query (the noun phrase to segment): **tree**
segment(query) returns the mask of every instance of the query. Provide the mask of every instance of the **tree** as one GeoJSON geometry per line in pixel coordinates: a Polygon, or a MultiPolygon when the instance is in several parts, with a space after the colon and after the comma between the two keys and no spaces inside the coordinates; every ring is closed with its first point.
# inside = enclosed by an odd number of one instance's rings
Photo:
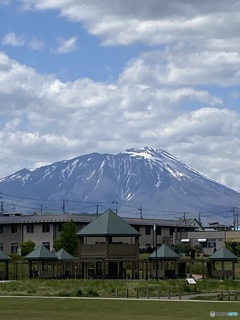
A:
{"type": "Polygon", "coordinates": [[[64,224],[59,238],[55,241],[54,246],[55,250],[57,251],[63,248],[64,249],[69,253],[73,255],[75,255],[77,254],[78,244],[78,238],[76,234],[76,232],[77,232],[75,223],[71,220],[64,224]]]}
{"type": "Polygon", "coordinates": [[[240,256],[240,242],[232,241],[234,242],[229,241],[225,241],[225,245],[227,249],[234,253],[236,256],[240,256]]]}
{"type": "Polygon", "coordinates": [[[27,240],[29,241],[22,242],[20,245],[21,250],[21,254],[22,256],[26,256],[29,253],[34,250],[36,244],[31,240],[27,240]]]}

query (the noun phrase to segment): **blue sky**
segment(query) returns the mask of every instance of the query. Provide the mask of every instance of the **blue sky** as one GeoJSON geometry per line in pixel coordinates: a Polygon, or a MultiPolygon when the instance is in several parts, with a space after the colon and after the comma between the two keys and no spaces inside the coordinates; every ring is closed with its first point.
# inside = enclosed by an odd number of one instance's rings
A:
{"type": "Polygon", "coordinates": [[[239,16],[240,4],[238,0],[218,0],[218,6],[214,0],[197,2],[192,0],[130,0],[126,2],[121,0],[17,0],[0,0],[0,125],[1,152],[0,157],[0,178],[26,167],[35,168],[42,165],[92,152],[118,153],[128,148],[145,146],[164,149],[196,169],[235,190],[240,191],[240,114],[239,107],[240,61],[239,16]]]}

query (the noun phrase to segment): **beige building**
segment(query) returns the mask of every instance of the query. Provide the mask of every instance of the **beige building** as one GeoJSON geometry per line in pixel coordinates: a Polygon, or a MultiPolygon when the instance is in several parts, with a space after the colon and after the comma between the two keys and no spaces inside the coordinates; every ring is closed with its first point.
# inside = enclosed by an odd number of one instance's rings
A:
{"type": "MultiPolygon", "coordinates": [[[[85,226],[97,218],[97,215],[61,214],[52,215],[48,214],[42,215],[43,214],[24,215],[11,213],[0,216],[0,247],[6,254],[20,254],[20,243],[31,240],[38,246],[42,244],[46,245],[49,249],[53,249],[54,241],[59,237],[63,224],[73,219],[77,227],[77,233],[85,226]]],[[[157,236],[157,244],[158,246],[164,243],[170,246],[181,241],[181,234],[189,231],[193,231],[195,227],[186,223],[173,220],[152,219],[136,218],[122,218],[128,223],[136,229],[141,235],[139,239],[139,248],[155,247],[156,243],[156,234],[157,236]],[[154,224],[156,228],[154,232],[154,224]]],[[[90,240],[93,244],[102,240],[97,238],[90,238],[90,240]]],[[[116,241],[122,241],[122,239],[116,239],[116,241]]],[[[127,239],[128,242],[132,240],[127,239]]]]}

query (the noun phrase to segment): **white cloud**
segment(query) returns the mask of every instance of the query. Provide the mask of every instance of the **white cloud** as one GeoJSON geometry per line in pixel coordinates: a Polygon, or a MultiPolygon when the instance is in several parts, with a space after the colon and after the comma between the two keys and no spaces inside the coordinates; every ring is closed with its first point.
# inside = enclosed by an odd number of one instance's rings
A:
{"type": "MultiPolygon", "coordinates": [[[[0,177],[22,167],[18,163],[33,167],[41,163],[47,163],[95,151],[116,153],[130,147],[147,145],[165,149],[190,165],[215,179],[240,191],[239,172],[240,113],[237,108],[239,97],[237,93],[240,82],[240,46],[239,23],[240,2],[236,0],[218,0],[218,5],[213,1],[171,0],[129,0],[123,4],[123,0],[39,0],[22,0],[23,8],[27,10],[58,10],[61,17],[77,22],[91,34],[97,36],[104,46],[126,46],[138,43],[143,44],[140,48],[142,53],[130,60],[114,81],[101,82],[80,78],[74,81],[63,82],[55,76],[41,74],[0,53],[0,112],[1,122],[0,137],[3,144],[0,156],[1,163],[9,163],[1,167],[0,177]]],[[[66,39],[59,39],[58,47],[50,52],[57,54],[67,53],[77,49],[77,36],[66,39]]],[[[35,50],[40,50],[42,45],[36,37],[34,41],[24,42],[35,50]]]]}
{"type": "Polygon", "coordinates": [[[6,34],[2,40],[2,44],[5,45],[13,46],[18,47],[23,46],[25,43],[25,41],[22,35],[21,36],[17,36],[14,32],[9,32],[11,33],[6,34]]]}
{"type": "Polygon", "coordinates": [[[72,52],[76,50],[77,46],[76,47],[77,41],[77,37],[70,37],[72,38],[65,39],[59,38],[58,41],[59,46],[55,49],[51,49],[51,53],[59,54],[63,54],[72,52]]]}
{"type": "MultiPolygon", "coordinates": [[[[201,47],[209,40],[216,42],[223,39],[226,40],[224,48],[228,51],[228,43],[238,45],[239,37],[238,29],[240,18],[238,13],[240,9],[240,4],[238,0],[219,0],[217,5],[206,0],[196,3],[191,0],[185,0],[181,1],[177,0],[168,1],[164,0],[151,0],[147,1],[143,0],[129,0],[127,4],[123,4],[121,0],[106,0],[102,2],[95,0],[90,1],[86,0],[74,0],[70,1],[66,0],[59,1],[47,0],[38,1],[30,0],[22,0],[25,9],[37,10],[58,9],[62,15],[71,20],[81,22],[89,32],[96,36],[101,37],[104,45],[113,45],[120,44],[125,45],[137,42],[147,43],[150,45],[169,44],[178,41],[182,41],[186,43],[191,42],[195,45],[201,47]],[[232,42],[233,37],[238,39],[238,41],[232,42]]],[[[222,47],[225,42],[221,42],[222,47]]]]}
{"type": "Polygon", "coordinates": [[[39,50],[43,49],[45,45],[44,42],[43,42],[35,37],[33,37],[29,42],[28,44],[29,48],[30,48],[34,50],[39,50]]]}
{"type": "MultiPolygon", "coordinates": [[[[202,171],[222,182],[226,181],[230,182],[233,188],[238,186],[238,181],[228,177],[229,171],[221,169],[227,166],[238,175],[238,169],[233,167],[240,155],[238,149],[240,138],[240,114],[219,106],[220,99],[206,90],[199,90],[186,86],[179,87],[159,86],[159,82],[155,79],[151,81],[151,85],[132,83],[131,77],[128,82],[126,76],[123,82],[122,75],[119,80],[111,84],[101,82],[97,83],[89,79],[81,79],[71,82],[63,82],[52,76],[42,75],[30,68],[10,59],[4,54],[0,54],[0,102],[2,106],[0,110],[1,120],[4,125],[0,131],[0,138],[2,142],[2,150],[0,158],[3,163],[9,163],[9,167],[2,167],[0,177],[19,168],[19,163],[24,163],[28,167],[34,167],[41,162],[51,162],[72,157],[94,151],[105,152],[118,152],[130,147],[148,145],[153,147],[166,149],[193,167],[202,171]],[[199,105],[188,110],[180,105],[189,102],[199,105]],[[216,163],[210,158],[213,153],[216,163]],[[18,161],[14,161],[16,153],[18,161]],[[231,155],[233,160],[228,160],[231,155]],[[213,104],[213,107],[207,106],[213,104]]],[[[125,68],[125,75],[132,68],[131,64],[125,68]]]]}

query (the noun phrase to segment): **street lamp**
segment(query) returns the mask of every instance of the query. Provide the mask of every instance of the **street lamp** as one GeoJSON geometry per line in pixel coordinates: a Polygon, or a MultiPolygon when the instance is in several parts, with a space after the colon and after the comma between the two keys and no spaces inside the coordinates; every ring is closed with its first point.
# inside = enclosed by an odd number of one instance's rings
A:
{"type": "Polygon", "coordinates": [[[155,272],[155,277],[157,281],[158,279],[158,263],[157,248],[157,225],[155,224],[154,223],[153,228],[155,235],[155,269],[156,267],[155,272]]]}

